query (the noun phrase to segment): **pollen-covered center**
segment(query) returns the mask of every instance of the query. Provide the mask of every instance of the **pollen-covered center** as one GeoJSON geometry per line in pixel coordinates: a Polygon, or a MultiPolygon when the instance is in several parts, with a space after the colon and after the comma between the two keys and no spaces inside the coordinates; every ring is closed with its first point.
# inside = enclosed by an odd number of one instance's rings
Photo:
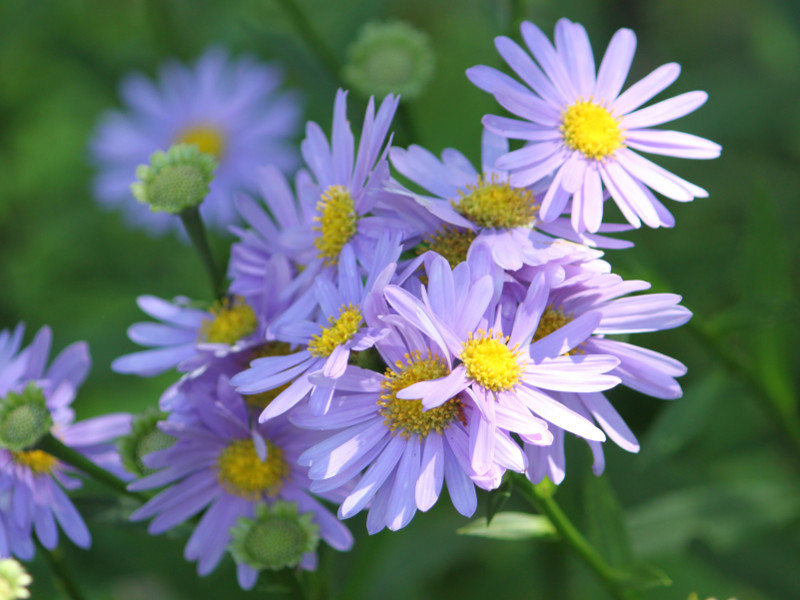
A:
{"type": "Polygon", "coordinates": [[[225,448],[217,458],[217,477],[221,486],[231,494],[250,499],[260,498],[263,494],[269,497],[273,497],[279,493],[285,480],[289,473],[289,466],[285,461],[281,449],[267,441],[267,459],[262,462],[257,454],[254,443],[251,439],[236,440],[225,448]]]}
{"type": "Polygon", "coordinates": [[[472,242],[476,236],[475,232],[467,229],[463,230],[452,227],[444,226],[428,236],[420,246],[419,251],[419,255],[429,250],[436,252],[446,259],[452,268],[465,261],[472,242]]]}
{"type": "Polygon", "coordinates": [[[245,337],[255,332],[258,325],[258,321],[254,311],[242,297],[237,296],[233,298],[225,298],[214,305],[209,311],[212,315],[212,318],[204,320],[201,326],[198,340],[210,343],[219,343],[231,345],[245,337]]]}
{"type": "Polygon", "coordinates": [[[385,373],[386,378],[382,384],[385,391],[378,400],[379,412],[384,418],[384,422],[393,434],[399,434],[404,437],[414,434],[424,437],[433,431],[441,433],[455,420],[464,421],[462,403],[456,398],[451,398],[440,406],[424,411],[421,399],[399,399],[396,395],[399,391],[417,382],[433,380],[446,376],[450,371],[443,359],[428,352],[427,358],[422,358],[420,352],[405,355],[405,362],[397,360],[393,368],[388,368],[385,373]]]}
{"type": "Polygon", "coordinates": [[[222,156],[225,150],[225,138],[223,132],[218,128],[210,125],[202,124],[194,126],[188,127],[179,133],[174,143],[177,144],[183,144],[196,145],[198,149],[201,153],[211,154],[218,159],[222,156]]]}
{"type": "Polygon", "coordinates": [[[580,152],[589,159],[601,160],[610,156],[623,145],[624,138],[618,120],[605,108],[589,101],[579,101],[568,107],[564,113],[560,129],[565,143],[569,147],[580,152]]]}
{"type": "Polygon", "coordinates": [[[516,347],[512,349],[507,346],[509,338],[501,333],[493,334],[491,328],[489,331],[479,330],[475,338],[471,332],[468,340],[463,343],[463,349],[460,356],[469,377],[485,388],[495,391],[502,391],[511,389],[520,380],[521,368],[517,359],[519,351],[516,347]]]}
{"type": "Polygon", "coordinates": [[[41,450],[27,450],[29,451],[12,452],[12,460],[16,463],[28,467],[35,475],[42,474],[50,474],[53,470],[57,463],[57,459],[53,456],[41,450]]]}
{"type": "Polygon", "coordinates": [[[477,185],[467,185],[467,192],[459,192],[460,198],[459,202],[452,201],[452,205],[457,212],[477,225],[488,228],[498,228],[527,227],[533,225],[538,205],[532,192],[526,189],[511,187],[507,181],[501,182],[494,173],[488,182],[484,176],[479,176],[477,185]]]}
{"type": "MultiPolygon", "coordinates": [[[[543,313],[533,337],[533,343],[556,331],[573,320],[572,315],[565,315],[562,309],[548,306],[543,313]]],[[[571,355],[578,354],[582,354],[585,352],[577,346],[565,354],[571,355]]]]}
{"type": "Polygon", "coordinates": [[[363,318],[359,307],[352,304],[342,305],[339,309],[339,317],[330,316],[328,320],[330,326],[326,327],[321,326],[321,333],[312,337],[308,344],[308,349],[312,356],[321,357],[328,357],[336,347],[348,341],[357,333],[361,326],[363,318]]]}
{"type": "Polygon", "coordinates": [[[344,246],[356,234],[356,225],[358,217],[355,210],[355,203],[349,191],[345,186],[335,185],[326,189],[316,207],[319,214],[313,218],[319,223],[312,228],[318,234],[314,239],[314,244],[319,252],[317,257],[325,259],[326,265],[330,266],[336,264],[339,254],[344,246]]]}

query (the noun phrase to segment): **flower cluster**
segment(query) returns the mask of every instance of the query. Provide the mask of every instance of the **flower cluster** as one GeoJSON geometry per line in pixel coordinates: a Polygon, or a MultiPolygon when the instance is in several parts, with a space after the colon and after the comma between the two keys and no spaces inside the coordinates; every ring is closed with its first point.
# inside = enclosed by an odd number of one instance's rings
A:
{"type": "Polygon", "coordinates": [[[353,543],[349,532],[318,500],[337,503],[339,520],[367,510],[367,531],[398,530],[437,502],[445,484],[455,510],[470,516],[478,506],[476,489],[495,490],[507,471],[522,473],[530,480],[561,482],[565,474],[564,438],[568,433],[586,441],[594,456],[594,473],[602,473],[606,440],[635,453],[639,442],[604,393],[619,384],[658,398],[678,398],[684,366],[676,360],[627,341],[631,334],[676,328],[692,316],[674,293],[646,293],[648,282],[622,279],[602,257],[604,248],[629,248],[632,243],[609,236],[641,225],[672,226],[673,219],[651,190],[683,202],[706,192],[660,168],[634,151],[698,158],[716,157],[720,147],[695,136],[649,128],[697,109],[706,95],[697,91],[644,108],[639,107],[677,78],[678,65],[665,65],[620,95],[636,43],[629,29],[616,33],[597,73],[584,27],[562,19],[557,25],[555,47],[531,22],[522,24],[522,36],[534,58],[506,37],[496,39],[499,52],[526,85],[488,66],[469,69],[469,78],[522,120],[486,115],[479,168],[454,148],[437,156],[422,147],[392,148],[390,131],[399,98],[369,99],[358,139],[347,118],[347,92],[336,93],[330,139],[316,123],[309,123],[300,149],[305,165],[290,183],[275,164],[254,171],[260,195],[238,195],[236,205],[246,226],[235,226],[228,295],[205,309],[181,297],[170,301],[144,295],[140,308],[160,323],[137,323],[128,331],[132,340],[149,348],[115,360],[115,371],[150,376],[175,367],[182,375],[161,397],[160,447],[145,442],[134,490],[164,489],[134,513],[133,519],[152,519],[150,531],[157,534],[198,516],[185,553],[203,575],[213,569],[227,550],[236,560],[241,587],[252,588],[261,569],[294,565],[314,569],[317,538],[342,551],[353,543]],[[629,224],[602,223],[605,200],[613,199],[629,224]],[[525,146],[510,151],[509,138],[525,140],[525,146]]]}

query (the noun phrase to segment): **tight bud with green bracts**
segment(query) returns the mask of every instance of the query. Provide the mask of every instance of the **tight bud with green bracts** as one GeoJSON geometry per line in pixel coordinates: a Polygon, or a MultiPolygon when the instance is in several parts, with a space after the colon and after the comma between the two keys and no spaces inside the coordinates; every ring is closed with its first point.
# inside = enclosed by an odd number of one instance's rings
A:
{"type": "Polygon", "coordinates": [[[213,155],[200,152],[196,145],[181,144],[172,146],[167,152],[158,151],[152,154],[148,165],[140,165],[136,171],[137,181],[131,185],[131,191],[138,201],[150,205],[151,211],[178,214],[186,209],[199,206],[208,194],[210,185],[217,162],[213,155]]]}
{"type": "Polygon", "coordinates": [[[123,467],[131,473],[142,478],[155,472],[145,464],[145,457],[150,453],[169,448],[176,440],[162,431],[158,427],[158,423],[166,418],[166,414],[149,409],[142,414],[134,418],[131,427],[131,433],[118,440],[118,448],[123,467]]]}
{"type": "Polygon", "coordinates": [[[423,32],[404,22],[397,21],[385,23],[374,22],[365,24],[361,29],[357,38],[347,49],[348,62],[343,71],[344,78],[357,90],[365,95],[375,95],[380,97],[390,93],[399,94],[405,99],[412,99],[421,95],[434,75],[435,57],[427,35],[423,32]]]}
{"type": "Polygon", "coordinates": [[[261,503],[255,507],[255,519],[241,517],[230,531],[232,540],[229,549],[238,564],[247,566],[256,571],[267,570],[277,570],[288,567],[294,567],[301,563],[304,556],[315,552],[319,539],[319,525],[313,522],[313,515],[309,512],[299,514],[296,503],[277,501],[270,506],[261,503]]]}
{"type": "Polygon", "coordinates": [[[49,431],[53,424],[53,420],[47,407],[43,393],[34,383],[30,381],[21,394],[9,392],[4,398],[0,398],[0,447],[5,448],[13,452],[19,452],[32,447],[49,431]]]}
{"type": "Polygon", "coordinates": [[[0,600],[13,600],[30,598],[30,591],[26,588],[34,581],[22,565],[17,561],[13,559],[0,559],[0,600]]]}

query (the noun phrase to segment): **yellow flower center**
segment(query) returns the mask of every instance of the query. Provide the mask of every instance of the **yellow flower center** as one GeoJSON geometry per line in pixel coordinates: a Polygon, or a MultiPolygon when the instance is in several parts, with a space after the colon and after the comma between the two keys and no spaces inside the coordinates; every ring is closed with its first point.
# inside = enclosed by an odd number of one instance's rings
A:
{"type": "MultiPolygon", "coordinates": [[[[291,385],[291,381],[276,388],[257,393],[242,396],[249,407],[263,410],[282,392],[291,385]]],[[[291,347],[288,343],[277,341],[271,341],[257,347],[250,355],[248,362],[259,358],[290,355],[291,347]]]]}
{"type": "Polygon", "coordinates": [[[206,342],[215,343],[232,344],[253,333],[258,325],[258,320],[252,308],[240,296],[232,298],[226,298],[216,303],[210,310],[213,318],[204,320],[200,328],[199,339],[206,342]]]}
{"type": "Polygon", "coordinates": [[[220,484],[226,491],[234,495],[254,500],[262,497],[262,493],[270,498],[278,494],[289,473],[289,466],[283,458],[283,451],[271,443],[267,441],[267,459],[262,462],[256,452],[254,443],[250,438],[233,442],[220,453],[217,462],[217,477],[220,484]]]}
{"type": "MultiPolygon", "coordinates": [[[[549,305],[543,313],[541,317],[536,331],[533,337],[533,343],[543,338],[572,321],[572,317],[564,314],[561,308],[556,309],[549,305]]],[[[585,352],[579,346],[565,353],[569,355],[582,354],[585,352]]]]}
{"type": "Polygon", "coordinates": [[[222,132],[219,128],[209,125],[202,124],[189,127],[180,132],[173,144],[188,144],[197,146],[199,152],[213,155],[217,160],[223,155],[225,148],[225,139],[222,132]]]}
{"type": "Polygon", "coordinates": [[[444,226],[427,237],[423,243],[419,247],[418,253],[421,254],[429,250],[436,252],[446,259],[452,268],[465,261],[471,244],[476,236],[475,232],[468,230],[460,230],[452,227],[444,226]]]}
{"type": "Polygon", "coordinates": [[[319,234],[314,238],[314,243],[319,252],[317,257],[325,259],[326,265],[331,266],[335,264],[343,246],[356,234],[356,225],[358,217],[355,211],[354,201],[348,189],[343,186],[338,185],[329,187],[322,195],[316,207],[320,214],[313,219],[320,223],[312,228],[319,234]]]}
{"type": "Polygon", "coordinates": [[[425,438],[432,430],[441,433],[455,420],[465,421],[461,402],[456,398],[451,398],[441,405],[429,410],[423,410],[421,399],[397,399],[397,392],[417,382],[437,379],[448,374],[449,370],[443,359],[428,352],[427,358],[422,359],[419,351],[405,355],[405,362],[396,360],[395,369],[388,368],[385,373],[386,378],[382,385],[386,391],[378,400],[379,412],[384,418],[384,422],[393,434],[398,434],[407,438],[413,433],[425,438]]]}
{"type": "Polygon", "coordinates": [[[526,189],[511,187],[507,181],[503,182],[498,181],[496,175],[492,175],[491,180],[487,182],[485,177],[479,177],[476,185],[467,185],[468,193],[460,192],[460,200],[451,202],[457,212],[480,227],[494,228],[528,227],[533,224],[538,205],[532,192],[526,189]]]}
{"type": "Polygon", "coordinates": [[[624,139],[618,120],[605,108],[589,101],[579,101],[566,109],[563,116],[561,127],[562,136],[566,145],[574,150],[580,151],[583,155],[590,159],[601,160],[613,155],[616,150],[623,146],[624,139]]]}
{"type": "Polygon", "coordinates": [[[41,450],[27,450],[29,451],[12,452],[12,460],[17,463],[27,467],[35,474],[50,474],[57,463],[57,459],[53,456],[41,450]]]}
{"type": "Polygon", "coordinates": [[[491,329],[487,332],[480,329],[477,333],[479,337],[473,337],[471,332],[467,341],[463,343],[463,348],[460,358],[464,364],[468,376],[482,386],[493,391],[502,391],[511,389],[520,380],[521,368],[517,359],[520,353],[517,347],[509,348],[508,343],[509,338],[501,333],[493,334],[491,329]]]}
{"type": "Polygon", "coordinates": [[[360,328],[363,318],[359,307],[352,304],[339,307],[339,317],[329,317],[328,321],[330,325],[326,328],[321,325],[321,334],[313,336],[308,345],[308,349],[312,356],[321,357],[328,357],[336,347],[350,340],[360,328]]]}

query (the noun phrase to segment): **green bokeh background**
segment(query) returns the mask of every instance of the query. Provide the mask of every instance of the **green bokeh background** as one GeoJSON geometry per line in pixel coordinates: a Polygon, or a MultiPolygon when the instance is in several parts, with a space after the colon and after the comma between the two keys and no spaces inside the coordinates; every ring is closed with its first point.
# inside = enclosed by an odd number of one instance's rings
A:
{"type": "MultiPolygon", "coordinates": [[[[648,600],[684,599],[690,593],[743,600],[800,599],[800,447],[787,440],[784,430],[797,425],[797,375],[800,371],[797,232],[800,225],[800,5],[791,0],[543,0],[520,2],[477,0],[297,0],[339,58],[365,21],[403,19],[428,33],[436,55],[436,76],[426,92],[407,108],[417,135],[399,144],[417,143],[437,152],[451,146],[478,160],[481,115],[502,110],[465,78],[464,69],[479,63],[504,68],[491,40],[498,34],[518,35],[517,21],[525,17],[549,33],[562,15],[586,25],[598,57],[616,28],[633,27],[639,40],[629,84],[664,62],[678,61],[684,69],[668,95],[701,88],[711,95],[706,105],[673,126],[722,143],[722,157],[714,161],[657,160],[660,164],[709,190],[711,196],[685,205],[666,200],[678,223],[674,229],[631,233],[636,249],[606,253],[616,272],[654,282],[654,290],[680,293],[695,316],[689,328],[637,337],[637,342],[681,359],[689,368],[681,401],[665,402],[619,389],[608,394],[642,441],[642,453],[631,456],[607,444],[607,477],[593,479],[585,445],[568,443],[568,475],[556,499],[613,563],[619,551],[619,535],[604,533],[618,507],[636,558],[665,570],[674,584],[645,591],[648,600]]],[[[134,302],[137,295],[208,297],[205,275],[190,249],[173,238],[156,239],[124,227],[116,214],[100,211],[91,197],[87,142],[102,110],[118,105],[117,83],[131,69],[153,76],[160,61],[172,55],[191,61],[213,42],[284,63],[289,84],[306,95],[306,117],[328,129],[336,83],[295,32],[277,0],[193,1],[189,0],[3,0],[0,11],[0,328],[27,322],[27,341],[42,324],[53,327],[56,351],[79,339],[90,342],[94,368],[75,405],[80,418],[112,411],[138,411],[153,404],[173,376],[143,380],[110,372],[112,358],[136,349],[124,334],[128,325],[142,318],[134,302]]],[[[322,562],[336,596],[345,599],[581,599],[606,597],[590,573],[561,547],[549,542],[484,540],[455,534],[466,522],[443,500],[428,514],[418,514],[404,531],[367,537],[362,516],[349,521],[357,542],[347,555],[323,552],[322,562]]],[[[112,503],[102,488],[89,484],[76,502],[89,520],[95,543],[88,553],[63,542],[63,556],[88,598],[104,600],[273,597],[265,585],[250,593],[239,591],[229,557],[210,577],[200,579],[181,557],[187,530],[150,538],[143,526],[124,523],[129,506],[112,503]]],[[[39,556],[31,565],[33,598],[60,598],[46,562],[39,556]]],[[[526,505],[513,496],[506,507],[523,511],[526,505]]],[[[213,242],[222,256],[230,240],[219,238],[213,242]]]]}

